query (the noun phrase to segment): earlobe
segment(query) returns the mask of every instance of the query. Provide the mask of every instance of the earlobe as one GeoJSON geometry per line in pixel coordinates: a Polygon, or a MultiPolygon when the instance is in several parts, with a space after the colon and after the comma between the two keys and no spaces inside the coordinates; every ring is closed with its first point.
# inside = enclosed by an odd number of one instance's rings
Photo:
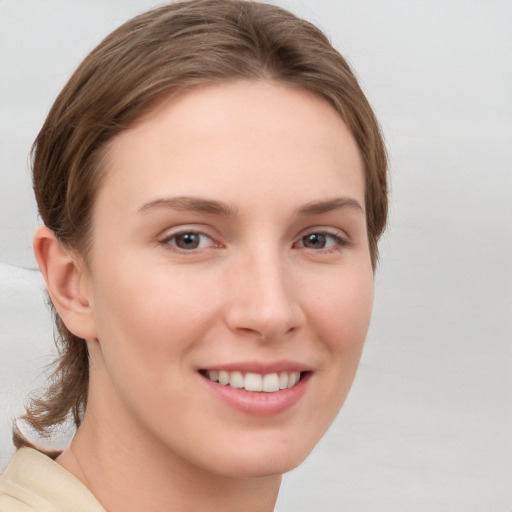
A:
{"type": "Polygon", "coordinates": [[[36,231],[33,242],[34,252],[39,268],[44,279],[52,302],[65,325],[72,333],[81,338],[88,339],[96,339],[96,333],[91,305],[87,290],[86,282],[87,278],[78,257],[62,246],[52,230],[45,226],[40,226],[36,231]]]}

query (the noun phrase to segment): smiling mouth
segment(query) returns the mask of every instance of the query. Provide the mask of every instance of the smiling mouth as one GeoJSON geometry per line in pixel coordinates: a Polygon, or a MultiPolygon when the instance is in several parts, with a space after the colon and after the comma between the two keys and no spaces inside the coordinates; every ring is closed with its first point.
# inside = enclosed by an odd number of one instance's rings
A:
{"type": "Polygon", "coordinates": [[[274,393],[285,389],[289,389],[295,386],[301,379],[305,372],[298,372],[298,371],[261,374],[248,372],[244,373],[240,371],[207,370],[203,370],[199,372],[210,381],[218,383],[222,385],[254,392],[274,393]]]}

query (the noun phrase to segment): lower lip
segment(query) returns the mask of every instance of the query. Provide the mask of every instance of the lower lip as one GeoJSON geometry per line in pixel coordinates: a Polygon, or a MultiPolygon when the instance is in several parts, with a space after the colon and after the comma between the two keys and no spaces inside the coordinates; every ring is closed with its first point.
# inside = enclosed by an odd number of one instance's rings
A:
{"type": "Polygon", "coordinates": [[[212,393],[223,402],[235,409],[250,415],[259,416],[270,416],[279,414],[284,412],[299,402],[306,390],[311,373],[308,372],[301,377],[300,381],[291,388],[273,392],[254,392],[248,391],[242,388],[235,388],[228,385],[222,385],[217,382],[214,382],[201,375],[201,377],[212,393]]]}

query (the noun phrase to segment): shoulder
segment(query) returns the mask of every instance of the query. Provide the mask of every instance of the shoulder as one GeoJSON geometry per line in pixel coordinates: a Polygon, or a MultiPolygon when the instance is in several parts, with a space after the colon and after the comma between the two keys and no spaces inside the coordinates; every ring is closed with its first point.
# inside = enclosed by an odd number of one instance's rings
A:
{"type": "Polygon", "coordinates": [[[21,448],[17,452],[8,467],[0,477],[0,512],[105,512],[103,508],[86,487],[77,479],[49,457],[31,448],[21,448]]]}

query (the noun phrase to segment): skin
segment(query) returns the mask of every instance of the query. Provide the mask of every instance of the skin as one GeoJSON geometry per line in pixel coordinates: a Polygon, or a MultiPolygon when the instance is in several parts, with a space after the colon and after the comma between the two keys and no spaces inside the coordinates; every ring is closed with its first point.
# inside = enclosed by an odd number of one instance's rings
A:
{"type": "Polygon", "coordinates": [[[93,214],[92,249],[86,266],[79,257],[62,249],[49,229],[42,227],[34,238],[36,255],[56,307],[70,330],[87,341],[91,359],[89,400],[85,418],[69,448],[57,461],[84,482],[108,511],[175,510],[272,511],[283,473],[301,463],[330,425],[346,397],[358,365],[371,314],[373,278],[365,221],[363,165],[356,143],[340,116],[326,101],[306,92],[270,82],[242,81],[192,90],[166,103],[112,141],[107,162],[107,177],[98,193],[93,214]],[[247,360],[260,362],[289,361],[308,366],[309,376],[303,397],[279,415],[256,416],[234,409],[213,395],[199,369],[247,360]],[[179,249],[177,234],[188,232],[202,233],[198,249],[179,249]],[[197,198],[220,202],[230,212],[218,212],[210,206],[197,209],[197,198]],[[325,233],[325,244],[310,245],[308,235],[325,233]],[[175,197],[195,198],[177,205],[175,197]]]}

